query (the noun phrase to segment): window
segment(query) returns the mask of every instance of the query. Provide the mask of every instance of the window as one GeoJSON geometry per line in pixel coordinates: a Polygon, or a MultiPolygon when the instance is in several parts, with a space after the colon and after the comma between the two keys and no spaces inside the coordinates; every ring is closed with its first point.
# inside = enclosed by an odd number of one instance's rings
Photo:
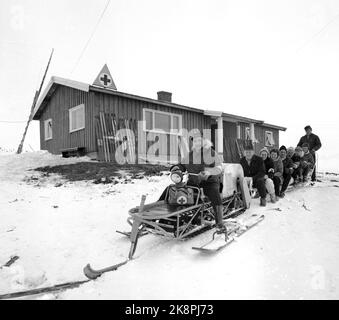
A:
{"type": "Polygon", "coordinates": [[[245,130],[245,140],[251,140],[251,132],[250,127],[246,127],[245,130]]]}
{"type": "Polygon", "coordinates": [[[164,112],[154,110],[144,109],[144,122],[145,120],[144,129],[146,131],[148,131],[161,133],[162,130],[170,134],[179,134],[182,127],[182,116],[180,115],[164,112]]]}
{"type": "Polygon", "coordinates": [[[52,119],[49,119],[44,122],[45,136],[45,141],[53,139],[52,138],[52,119]]]}
{"type": "Polygon", "coordinates": [[[274,138],[273,136],[273,132],[269,131],[265,131],[265,146],[269,147],[273,147],[275,144],[274,138]]]}
{"type": "Polygon", "coordinates": [[[70,129],[70,133],[80,130],[85,128],[85,107],[83,103],[82,105],[69,109],[69,117],[70,129]]]}

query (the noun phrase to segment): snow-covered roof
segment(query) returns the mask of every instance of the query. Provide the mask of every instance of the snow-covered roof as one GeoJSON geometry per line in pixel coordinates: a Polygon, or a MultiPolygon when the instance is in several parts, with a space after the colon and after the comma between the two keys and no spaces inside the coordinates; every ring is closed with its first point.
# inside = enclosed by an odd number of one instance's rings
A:
{"type": "Polygon", "coordinates": [[[176,108],[188,110],[195,112],[202,113],[206,115],[214,117],[218,117],[222,116],[224,120],[234,122],[241,122],[258,124],[275,129],[286,131],[286,128],[284,127],[268,124],[263,121],[231,114],[225,113],[221,111],[205,110],[203,109],[190,107],[170,102],[161,101],[154,99],[139,96],[127,93],[121,92],[107,88],[103,88],[93,85],[91,85],[77,81],[72,80],[53,76],[39,99],[37,104],[34,110],[33,117],[34,120],[38,120],[46,102],[46,98],[51,97],[55,90],[57,85],[61,85],[72,88],[87,92],[91,90],[119,96],[142,101],[158,104],[164,105],[176,108]]]}
{"type": "Polygon", "coordinates": [[[39,99],[35,107],[33,114],[33,119],[35,120],[39,119],[37,117],[40,112],[41,110],[42,112],[44,102],[46,98],[51,96],[53,93],[55,89],[55,85],[62,85],[83,91],[88,92],[90,87],[89,84],[84,83],[72,80],[59,77],[53,76],[45,89],[39,99]]]}

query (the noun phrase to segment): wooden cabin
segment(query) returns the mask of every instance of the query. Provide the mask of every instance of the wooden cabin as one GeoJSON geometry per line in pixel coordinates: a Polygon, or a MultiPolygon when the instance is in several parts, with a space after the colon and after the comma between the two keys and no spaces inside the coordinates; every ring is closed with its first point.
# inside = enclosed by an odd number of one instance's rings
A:
{"type": "Polygon", "coordinates": [[[114,161],[114,153],[117,143],[115,136],[117,129],[125,128],[133,130],[137,137],[134,149],[138,159],[147,159],[147,151],[155,142],[160,140],[157,156],[164,162],[177,162],[177,155],[169,151],[178,149],[176,144],[181,135],[182,128],[188,130],[197,129],[201,132],[205,129],[211,129],[211,138],[218,153],[224,156],[224,162],[238,162],[240,154],[239,142],[252,139],[257,153],[264,146],[271,148],[279,146],[279,133],[287,128],[269,124],[262,121],[217,111],[205,110],[173,103],[171,93],[162,91],[158,92],[158,99],[152,99],[118,91],[114,85],[113,89],[105,86],[107,78],[101,77],[102,87],[98,82],[92,85],[53,76],[38,102],[34,111],[33,119],[40,122],[40,144],[42,150],[46,150],[53,154],[61,154],[65,156],[78,155],[87,155],[93,159],[105,161],[114,161]],[[147,143],[141,143],[140,134],[146,137],[147,143]],[[138,125],[139,121],[143,121],[142,129],[138,125]]]}

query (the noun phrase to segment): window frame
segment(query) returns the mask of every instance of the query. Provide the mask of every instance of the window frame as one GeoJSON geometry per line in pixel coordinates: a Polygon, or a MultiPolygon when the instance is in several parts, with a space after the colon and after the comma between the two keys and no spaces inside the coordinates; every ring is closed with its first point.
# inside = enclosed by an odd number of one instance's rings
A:
{"type": "Polygon", "coordinates": [[[44,121],[44,140],[47,141],[52,140],[53,138],[53,122],[52,118],[50,118],[44,121]],[[47,132],[47,127],[48,123],[51,123],[51,136],[46,137],[48,136],[46,134],[47,132]]]}
{"type": "Polygon", "coordinates": [[[273,131],[265,130],[265,137],[264,136],[265,140],[265,147],[273,147],[275,144],[274,136],[273,131]],[[267,134],[268,132],[271,136],[273,144],[269,145],[266,144],[267,139],[266,138],[267,136],[268,138],[267,134]]]}
{"type": "Polygon", "coordinates": [[[251,137],[251,128],[250,126],[246,126],[245,129],[245,139],[243,140],[252,140],[251,137]]]}
{"type": "Polygon", "coordinates": [[[81,104],[79,105],[69,109],[69,133],[72,133],[85,129],[86,116],[85,115],[85,104],[81,104]],[[77,129],[72,129],[72,123],[73,117],[72,115],[74,111],[77,111],[81,109],[83,109],[84,117],[84,123],[83,127],[75,128],[77,129]]]}
{"type": "Polygon", "coordinates": [[[143,111],[143,131],[146,132],[154,133],[159,134],[168,134],[173,135],[182,136],[182,115],[174,113],[155,110],[154,109],[150,109],[144,108],[143,111]],[[156,113],[165,115],[169,115],[171,120],[170,126],[171,128],[170,132],[168,132],[164,130],[162,131],[158,129],[154,129],[155,125],[155,115],[156,113]],[[153,129],[147,129],[146,116],[146,112],[151,112],[152,116],[152,121],[153,129]],[[179,128],[177,129],[172,129],[173,127],[174,121],[174,117],[178,117],[179,119],[179,128]]]}

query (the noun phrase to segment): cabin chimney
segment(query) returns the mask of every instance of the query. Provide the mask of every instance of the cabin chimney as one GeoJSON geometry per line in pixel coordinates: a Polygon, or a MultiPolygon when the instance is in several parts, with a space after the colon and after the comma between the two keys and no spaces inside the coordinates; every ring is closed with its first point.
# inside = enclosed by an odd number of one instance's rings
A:
{"type": "Polygon", "coordinates": [[[160,91],[156,94],[158,95],[158,99],[159,101],[170,102],[171,104],[172,100],[172,93],[164,91],[160,91]]]}

